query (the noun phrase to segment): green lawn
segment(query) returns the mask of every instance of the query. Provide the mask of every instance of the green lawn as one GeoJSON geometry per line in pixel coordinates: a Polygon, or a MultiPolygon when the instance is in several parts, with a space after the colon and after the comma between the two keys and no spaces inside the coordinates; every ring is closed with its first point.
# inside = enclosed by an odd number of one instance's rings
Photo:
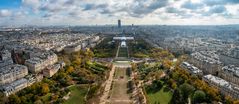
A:
{"type": "Polygon", "coordinates": [[[168,88],[164,88],[167,86],[163,86],[163,88],[162,88],[158,91],[154,93],[150,93],[146,92],[148,93],[147,96],[149,103],[150,104],[168,104],[170,101],[172,97],[172,92],[170,91],[163,91],[168,88]]]}
{"type": "Polygon", "coordinates": [[[127,49],[128,48],[120,47],[118,55],[118,57],[128,57],[128,53],[127,49]]]}
{"type": "Polygon", "coordinates": [[[70,96],[70,97],[66,102],[65,100],[64,104],[84,104],[85,102],[84,98],[87,92],[88,85],[82,85],[78,86],[74,85],[76,86],[72,86],[69,88],[71,93],[70,96]]]}

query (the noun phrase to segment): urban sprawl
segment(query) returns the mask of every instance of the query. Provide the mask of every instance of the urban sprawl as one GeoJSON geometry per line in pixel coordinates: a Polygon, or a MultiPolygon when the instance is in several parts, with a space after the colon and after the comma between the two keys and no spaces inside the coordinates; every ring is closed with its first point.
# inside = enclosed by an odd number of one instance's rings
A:
{"type": "Polygon", "coordinates": [[[122,30],[126,33],[131,33],[135,36],[139,36],[144,37],[145,41],[146,41],[155,47],[166,49],[173,53],[182,54],[189,54],[189,59],[179,65],[192,74],[200,77],[211,86],[214,86],[219,89],[221,93],[232,96],[234,98],[239,99],[239,44],[238,27],[236,26],[168,26],[164,25],[160,26],[122,26],[121,30],[109,25],[109,26],[76,27],[58,28],[54,27],[48,28],[3,28],[0,37],[0,81],[1,89],[4,93],[7,96],[20,90],[42,79],[44,77],[51,77],[66,64],[62,61],[58,61],[58,57],[55,53],[62,51],[66,53],[72,53],[84,49],[93,47],[103,39],[104,35],[96,35],[99,34],[118,34],[122,30]]]}

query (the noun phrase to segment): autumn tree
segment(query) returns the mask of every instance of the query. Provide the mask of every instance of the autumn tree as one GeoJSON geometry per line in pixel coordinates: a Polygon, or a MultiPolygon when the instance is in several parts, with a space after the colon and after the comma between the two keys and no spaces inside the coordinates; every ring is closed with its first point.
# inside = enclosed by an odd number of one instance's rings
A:
{"type": "Polygon", "coordinates": [[[72,66],[68,66],[66,69],[66,73],[68,73],[68,74],[73,72],[74,71],[74,67],[72,66]]]}
{"type": "Polygon", "coordinates": [[[166,58],[163,62],[163,67],[166,69],[170,69],[172,66],[173,65],[171,61],[167,59],[166,58]]]}
{"type": "MultiPolygon", "coordinates": [[[[225,97],[224,102],[224,103],[229,104],[233,104],[233,98],[230,96],[225,96],[224,99],[225,97]]],[[[239,104],[239,102],[237,103],[239,104]]],[[[239,100],[238,99],[238,101],[239,101],[239,100]]]]}
{"type": "Polygon", "coordinates": [[[85,53],[85,57],[87,60],[88,61],[92,59],[94,55],[94,53],[88,48],[85,53]]]}
{"type": "Polygon", "coordinates": [[[170,59],[171,61],[174,57],[173,54],[166,50],[158,49],[152,49],[151,52],[152,53],[151,56],[159,60],[170,59]]]}
{"type": "Polygon", "coordinates": [[[7,99],[7,98],[1,91],[0,94],[0,104],[5,104],[5,103],[7,99]]]}
{"type": "Polygon", "coordinates": [[[137,64],[133,63],[132,62],[131,67],[132,71],[136,71],[137,69],[137,64]]]}
{"type": "Polygon", "coordinates": [[[77,57],[72,61],[72,63],[74,66],[78,66],[81,65],[81,58],[77,57]]]}
{"type": "Polygon", "coordinates": [[[27,99],[26,96],[22,96],[20,97],[21,103],[26,104],[27,103],[27,99]]]}
{"type": "Polygon", "coordinates": [[[42,104],[44,103],[40,100],[38,100],[33,103],[35,104],[42,104]]]}
{"type": "Polygon", "coordinates": [[[172,82],[171,87],[172,89],[176,89],[177,87],[177,86],[176,82],[172,82]]]}
{"type": "Polygon", "coordinates": [[[41,92],[42,94],[46,94],[49,93],[50,90],[48,84],[47,83],[43,83],[41,88],[41,92]]]}
{"type": "Polygon", "coordinates": [[[239,104],[239,100],[235,100],[237,101],[233,101],[233,104],[239,104]]]}
{"type": "Polygon", "coordinates": [[[21,104],[21,100],[20,99],[17,95],[13,94],[12,93],[9,97],[9,103],[12,104],[21,104]]]}

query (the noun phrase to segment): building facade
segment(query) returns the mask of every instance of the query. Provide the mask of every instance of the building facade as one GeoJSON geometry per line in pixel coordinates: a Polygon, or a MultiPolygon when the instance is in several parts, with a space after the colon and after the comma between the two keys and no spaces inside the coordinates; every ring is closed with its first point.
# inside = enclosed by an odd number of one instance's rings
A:
{"type": "Polygon", "coordinates": [[[223,79],[212,75],[210,73],[209,75],[203,76],[203,78],[202,79],[210,85],[215,87],[220,90],[221,93],[225,95],[228,95],[234,98],[234,99],[238,99],[239,97],[239,88],[238,86],[223,79]]]}
{"type": "Polygon", "coordinates": [[[0,88],[5,95],[8,96],[21,90],[27,87],[28,86],[28,82],[27,79],[23,78],[19,79],[9,84],[4,84],[6,85],[1,86],[1,88],[0,88]]]}
{"type": "Polygon", "coordinates": [[[183,62],[180,66],[185,69],[191,74],[199,75],[203,75],[203,74],[202,70],[199,69],[193,65],[188,63],[189,62],[183,62]]]}
{"type": "Polygon", "coordinates": [[[224,79],[228,81],[236,84],[239,85],[239,67],[237,67],[233,65],[227,65],[229,66],[224,66],[220,71],[219,76],[224,79]]]}
{"type": "Polygon", "coordinates": [[[118,20],[118,28],[121,28],[121,20],[118,20]]]}
{"type": "Polygon", "coordinates": [[[0,85],[6,84],[14,81],[15,80],[22,78],[28,74],[28,68],[26,66],[15,64],[11,64],[13,65],[9,65],[0,69],[0,85]]]}
{"type": "Polygon", "coordinates": [[[64,52],[69,54],[70,53],[76,52],[81,50],[81,44],[77,44],[77,45],[68,46],[64,48],[64,52]]]}
{"type": "Polygon", "coordinates": [[[61,65],[59,64],[53,64],[55,65],[51,65],[47,67],[45,67],[47,68],[43,70],[43,76],[48,77],[52,77],[55,73],[59,72],[58,71],[61,67],[61,65]]]}
{"type": "Polygon", "coordinates": [[[210,52],[206,52],[204,51],[202,52],[196,52],[191,54],[189,61],[191,63],[202,70],[204,74],[217,74],[222,67],[222,63],[219,60],[219,56],[216,55],[210,52]]]}
{"type": "Polygon", "coordinates": [[[29,59],[25,61],[25,64],[28,68],[30,72],[34,73],[38,73],[40,72],[45,68],[50,65],[52,65],[58,61],[58,58],[56,54],[52,52],[48,52],[48,53],[43,54],[40,56],[29,59]]]}

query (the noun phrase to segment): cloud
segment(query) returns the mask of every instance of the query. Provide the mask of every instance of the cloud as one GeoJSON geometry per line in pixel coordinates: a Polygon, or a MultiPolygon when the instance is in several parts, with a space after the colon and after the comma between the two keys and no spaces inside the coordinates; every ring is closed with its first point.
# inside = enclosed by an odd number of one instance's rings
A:
{"type": "Polygon", "coordinates": [[[239,2],[239,0],[203,0],[203,4],[204,2],[205,4],[210,6],[219,5],[233,4],[238,4],[239,2]]]}
{"type": "Polygon", "coordinates": [[[166,8],[165,12],[170,13],[177,13],[181,14],[186,13],[185,11],[177,8],[171,7],[167,7],[169,8],[166,8]]]}
{"type": "Polygon", "coordinates": [[[133,17],[143,17],[146,15],[151,13],[160,8],[167,6],[168,2],[168,0],[146,0],[129,0],[127,1],[122,1],[112,2],[110,3],[106,1],[107,2],[101,3],[87,3],[84,5],[83,6],[83,11],[91,11],[89,12],[97,11],[97,14],[101,14],[111,16],[115,16],[119,14],[124,14],[133,17]]]}
{"type": "Polygon", "coordinates": [[[180,9],[172,7],[169,7],[165,9],[165,12],[171,14],[173,14],[173,17],[176,18],[183,18],[184,19],[193,17],[194,15],[190,13],[185,10],[180,9]]]}
{"type": "Polygon", "coordinates": [[[213,15],[225,17],[229,18],[229,14],[231,17],[233,16],[229,13],[228,12],[226,8],[222,5],[217,5],[209,7],[209,9],[208,10],[201,13],[202,16],[207,16],[208,17],[213,15]]]}
{"type": "Polygon", "coordinates": [[[215,5],[217,6],[213,6],[209,11],[209,13],[213,14],[216,13],[221,13],[226,12],[226,8],[224,6],[220,5],[215,5]]]}
{"type": "Polygon", "coordinates": [[[8,17],[12,15],[12,12],[11,11],[6,9],[2,9],[1,11],[0,9],[0,17],[8,17]]]}
{"type": "Polygon", "coordinates": [[[198,9],[203,8],[204,5],[201,3],[193,3],[190,1],[186,1],[182,6],[181,4],[181,8],[184,8],[194,10],[198,9]]]}
{"type": "Polygon", "coordinates": [[[44,24],[58,24],[69,23],[75,24],[79,23],[90,24],[94,24],[99,23],[103,24],[108,23],[112,23],[118,19],[127,20],[130,25],[130,21],[135,21],[141,23],[154,23],[153,20],[163,22],[170,23],[170,20],[173,24],[177,20],[183,20],[183,21],[200,19],[206,21],[202,19],[206,18],[209,20],[216,17],[225,19],[238,18],[239,16],[239,0],[22,0],[22,3],[19,9],[4,9],[0,10],[0,16],[5,18],[6,17],[13,18],[14,21],[11,23],[21,23],[27,19],[28,23],[36,24],[41,23],[40,20],[44,24]]]}
{"type": "Polygon", "coordinates": [[[41,7],[40,5],[39,10],[49,12],[58,12],[64,9],[64,7],[60,5],[57,5],[47,4],[42,6],[41,7]]]}
{"type": "Polygon", "coordinates": [[[39,7],[40,7],[42,2],[44,1],[42,0],[22,0],[22,4],[23,6],[28,8],[34,11],[34,12],[38,12],[39,7]]]}
{"type": "Polygon", "coordinates": [[[106,4],[97,4],[99,5],[93,4],[87,4],[85,5],[83,10],[85,11],[90,10],[102,9],[107,8],[108,5],[106,4]]]}
{"type": "Polygon", "coordinates": [[[153,0],[148,7],[148,9],[154,9],[152,10],[156,9],[167,6],[168,2],[168,0],[153,0]]]}
{"type": "Polygon", "coordinates": [[[129,12],[131,16],[142,17],[140,16],[145,15],[151,13],[157,9],[164,7],[166,7],[168,3],[168,1],[166,0],[158,0],[160,1],[156,0],[146,1],[147,2],[140,0],[142,1],[137,1],[135,0],[136,3],[134,5],[133,3],[131,7],[130,5],[130,10],[132,11],[129,11],[129,12]]]}

